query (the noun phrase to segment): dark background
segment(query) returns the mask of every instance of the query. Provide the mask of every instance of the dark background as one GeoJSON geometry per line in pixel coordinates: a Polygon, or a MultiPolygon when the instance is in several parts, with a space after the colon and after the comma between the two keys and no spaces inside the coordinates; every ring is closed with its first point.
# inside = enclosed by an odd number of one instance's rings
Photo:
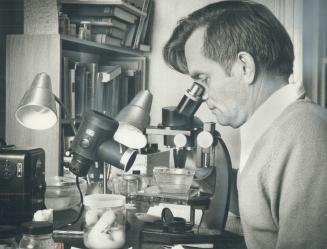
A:
{"type": "Polygon", "coordinates": [[[23,7],[23,0],[0,0],[0,138],[5,138],[5,123],[6,113],[5,109],[6,101],[6,43],[6,34],[19,34],[23,33],[24,16],[23,7]]]}

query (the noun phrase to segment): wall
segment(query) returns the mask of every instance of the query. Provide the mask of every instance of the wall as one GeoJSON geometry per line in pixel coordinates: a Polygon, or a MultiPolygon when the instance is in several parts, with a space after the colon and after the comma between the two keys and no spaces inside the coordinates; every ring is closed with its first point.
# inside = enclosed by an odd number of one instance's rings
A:
{"type": "Polygon", "coordinates": [[[309,92],[309,95],[312,100],[325,107],[327,107],[327,83],[326,70],[327,60],[327,1],[323,0],[304,1],[304,8],[305,10],[303,18],[304,27],[303,28],[303,53],[304,57],[303,63],[304,67],[303,74],[304,81],[309,92]],[[323,71],[323,70],[325,70],[325,75],[323,71]]]}
{"type": "MultiPolygon", "coordinates": [[[[183,75],[170,69],[164,62],[162,56],[162,49],[165,43],[168,39],[177,22],[180,18],[185,16],[194,10],[213,2],[217,2],[213,0],[155,0],[155,16],[153,29],[152,46],[152,52],[149,57],[150,59],[149,82],[149,89],[154,95],[151,113],[151,124],[156,125],[161,122],[161,108],[165,106],[175,106],[181,98],[186,88],[190,86],[192,82],[188,75],[183,75]]],[[[291,37],[295,43],[296,60],[294,69],[295,73],[294,79],[298,80],[302,80],[302,42],[301,23],[302,9],[301,0],[261,0],[257,1],[269,7],[285,25],[289,32],[291,37]]],[[[230,151],[233,167],[237,168],[239,164],[239,160],[240,148],[239,131],[228,127],[218,126],[217,130],[221,133],[230,151]]],[[[197,114],[203,121],[215,121],[214,117],[203,104],[197,114]]],[[[161,142],[158,137],[149,137],[150,142],[161,142]]]]}
{"type": "Polygon", "coordinates": [[[18,33],[18,34],[23,32],[23,0],[1,0],[0,3],[0,138],[5,138],[5,132],[6,104],[5,106],[6,100],[6,74],[5,76],[6,69],[5,64],[6,66],[6,34],[14,34],[18,33]]]}

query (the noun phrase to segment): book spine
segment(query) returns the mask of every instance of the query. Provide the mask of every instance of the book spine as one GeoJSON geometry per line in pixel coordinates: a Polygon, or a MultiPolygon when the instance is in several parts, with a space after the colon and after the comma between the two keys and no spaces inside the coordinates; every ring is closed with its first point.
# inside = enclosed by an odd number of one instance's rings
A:
{"type": "Polygon", "coordinates": [[[86,110],[94,109],[96,105],[95,100],[96,91],[97,75],[98,65],[95,63],[88,63],[87,66],[89,73],[87,78],[87,82],[86,101],[86,110]]]}
{"type": "Polygon", "coordinates": [[[112,37],[109,36],[105,34],[96,34],[92,35],[91,39],[96,42],[101,44],[114,46],[121,47],[122,45],[122,40],[112,37]]]}
{"type": "Polygon", "coordinates": [[[70,69],[69,72],[69,83],[71,91],[70,102],[71,100],[70,107],[71,105],[70,113],[72,118],[75,119],[76,117],[76,85],[75,78],[76,72],[76,68],[74,65],[74,68],[70,69]]]}
{"type": "MultiPolygon", "coordinates": [[[[63,65],[62,72],[63,70],[62,79],[62,89],[63,102],[69,112],[71,113],[71,86],[69,80],[70,69],[69,68],[69,63],[70,61],[68,57],[63,57],[63,65]]],[[[63,117],[66,118],[67,118],[66,114],[64,113],[63,117]]]]}
{"type": "MultiPolygon", "coordinates": [[[[149,3],[147,16],[146,16],[143,29],[141,32],[139,44],[140,45],[142,44],[147,45],[150,47],[151,43],[151,37],[153,24],[154,12],[154,1],[150,1],[149,3]]],[[[148,49],[150,50],[152,48],[148,49]]]]}
{"type": "Polygon", "coordinates": [[[128,28],[128,24],[113,18],[114,17],[95,17],[77,16],[71,16],[70,19],[71,23],[76,23],[74,24],[80,25],[80,22],[84,21],[88,21],[91,22],[91,30],[94,25],[99,26],[115,27],[121,30],[126,31],[128,28]]]}
{"type": "Polygon", "coordinates": [[[97,26],[93,25],[91,29],[91,34],[104,34],[123,40],[125,37],[125,33],[127,32],[118,29],[114,27],[97,26]]]}
{"type": "Polygon", "coordinates": [[[104,84],[103,83],[104,87],[103,104],[103,113],[104,113],[109,116],[113,117],[112,107],[113,89],[113,81],[108,82],[110,83],[104,84]]]}
{"type": "Polygon", "coordinates": [[[83,64],[79,63],[76,70],[75,86],[76,98],[75,105],[76,117],[79,118],[80,118],[85,110],[85,106],[86,86],[86,80],[87,72],[85,67],[83,64]]]}
{"type": "Polygon", "coordinates": [[[100,72],[102,82],[108,82],[112,80],[118,76],[122,73],[121,67],[117,65],[118,66],[103,66],[99,67],[99,74],[100,72]]]}
{"type": "Polygon", "coordinates": [[[96,90],[96,96],[95,101],[96,99],[95,110],[96,110],[100,112],[103,112],[103,96],[105,91],[104,90],[104,85],[99,79],[99,73],[97,73],[96,90]]]}
{"type": "Polygon", "coordinates": [[[120,76],[119,76],[114,79],[113,78],[111,85],[112,83],[112,91],[111,108],[111,113],[112,117],[115,117],[118,113],[119,104],[119,100],[120,96],[119,97],[120,80],[120,76]]]}
{"type": "Polygon", "coordinates": [[[131,48],[133,45],[135,35],[137,28],[137,24],[135,23],[131,25],[130,26],[128,30],[127,32],[126,30],[126,35],[124,41],[124,46],[127,47],[131,48]]]}
{"type": "Polygon", "coordinates": [[[133,47],[134,49],[138,49],[140,42],[141,33],[142,33],[146,19],[149,14],[148,12],[150,0],[146,0],[147,2],[145,4],[144,11],[147,12],[147,16],[141,16],[139,19],[139,23],[136,32],[133,47]]]}

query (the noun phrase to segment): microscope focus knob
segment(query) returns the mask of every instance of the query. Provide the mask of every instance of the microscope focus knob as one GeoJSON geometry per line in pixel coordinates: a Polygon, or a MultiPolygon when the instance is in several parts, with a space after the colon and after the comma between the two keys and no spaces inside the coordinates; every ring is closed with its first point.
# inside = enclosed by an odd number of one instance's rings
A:
{"type": "Polygon", "coordinates": [[[183,134],[178,134],[176,135],[175,135],[174,139],[174,143],[176,147],[180,148],[186,146],[187,142],[187,139],[185,135],[183,134]]]}
{"type": "Polygon", "coordinates": [[[203,131],[199,133],[197,137],[197,143],[200,147],[204,149],[208,148],[212,145],[214,140],[213,136],[210,132],[206,131],[203,131]]]}
{"type": "Polygon", "coordinates": [[[89,148],[90,146],[90,140],[86,138],[83,138],[80,143],[80,146],[85,149],[89,148]]]}

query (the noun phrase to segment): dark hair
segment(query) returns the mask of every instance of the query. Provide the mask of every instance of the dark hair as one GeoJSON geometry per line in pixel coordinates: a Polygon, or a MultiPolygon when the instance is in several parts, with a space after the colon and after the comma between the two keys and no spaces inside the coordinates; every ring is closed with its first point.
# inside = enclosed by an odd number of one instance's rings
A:
{"type": "Polygon", "coordinates": [[[293,45],[287,32],[283,26],[270,10],[266,7],[260,4],[248,1],[223,1],[208,5],[192,13],[185,18],[180,20],[163,50],[163,55],[166,63],[176,70],[182,73],[188,73],[184,49],[186,41],[195,30],[200,27],[205,27],[205,32],[202,50],[205,56],[221,64],[227,74],[230,74],[231,67],[236,59],[239,52],[244,51],[249,53],[254,58],[257,69],[287,77],[293,72],[293,62],[294,58],[293,45]]]}

